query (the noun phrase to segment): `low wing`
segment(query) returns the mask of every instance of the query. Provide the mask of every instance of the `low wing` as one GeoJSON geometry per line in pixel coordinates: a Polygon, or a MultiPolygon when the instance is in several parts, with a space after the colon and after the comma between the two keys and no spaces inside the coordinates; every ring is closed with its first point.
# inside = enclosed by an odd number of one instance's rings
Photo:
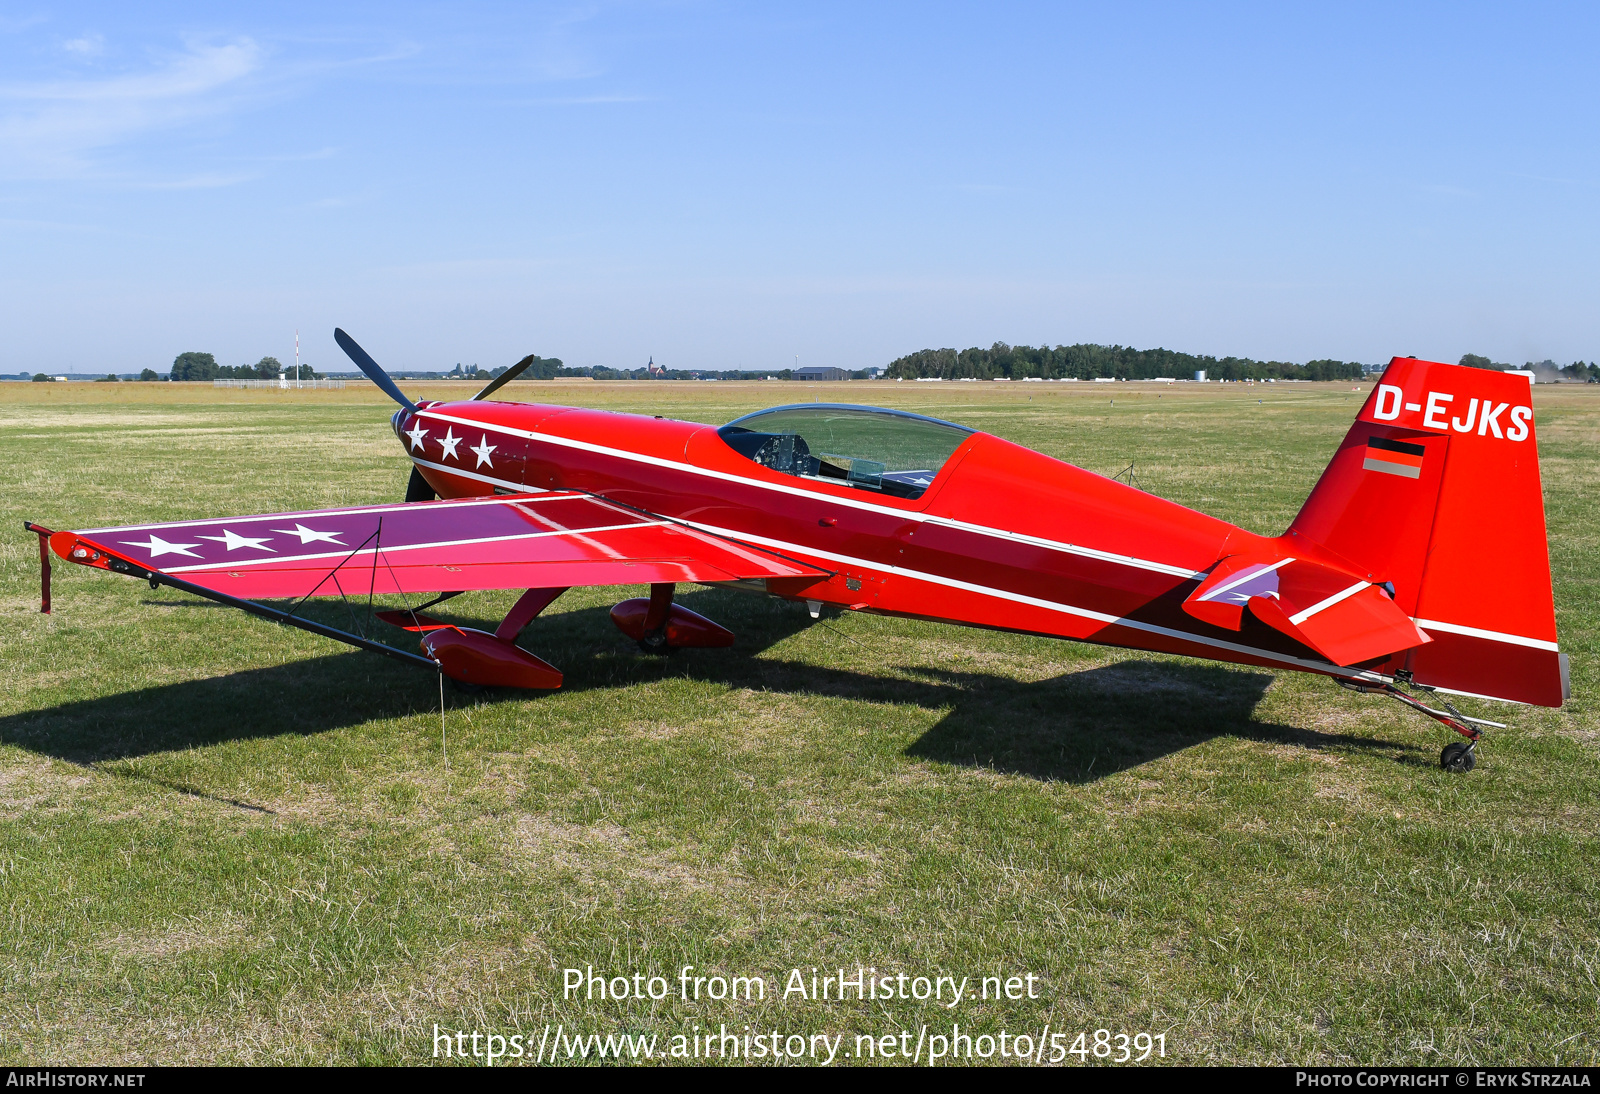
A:
{"type": "Polygon", "coordinates": [[[1320,653],[1336,666],[1350,666],[1432,641],[1381,587],[1357,576],[1317,562],[1292,557],[1264,560],[1236,555],[1221,562],[1184,602],[1183,609],[1200,620],[1234,630],[1241,630],[1245,608],[1263,622],[1320,653]]]}
{"type": "Polygon", "coordinates": [[[52,550],[69,561],[107,569],[113,557],[237,598],[279,598],[677,582],[714,582],[744,579],[827,576],[813,567],[582,493],[548,493],[378,506],[57,532],[50,539],[52,550]]]}

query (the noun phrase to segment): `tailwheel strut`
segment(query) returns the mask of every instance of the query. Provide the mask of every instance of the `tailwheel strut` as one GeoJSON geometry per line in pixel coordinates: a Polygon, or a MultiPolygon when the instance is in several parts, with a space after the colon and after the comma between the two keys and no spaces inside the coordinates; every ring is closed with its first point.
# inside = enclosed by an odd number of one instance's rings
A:
{"type": "Polygon", "coordinates": [[[1469,773],[1476,765],[1476,747],[1482,735],[1481,727],[1506,728],[1505,724],[1464,715],[1446,700],[1438,696],[1435,690],[1419,684],[1412,685],[1429,693],[1430,699],[1442,706],[1443,710],[1427,705],[1412,694],[1392,683],[1366,684],[1340,678],[1334,678],[1342,687],[1362,693],[1388,695],[1449,727],[1466,739],[1448,744],[1441,752],[1440,765],[1443,770],[1455,773],[1469,773]]]}

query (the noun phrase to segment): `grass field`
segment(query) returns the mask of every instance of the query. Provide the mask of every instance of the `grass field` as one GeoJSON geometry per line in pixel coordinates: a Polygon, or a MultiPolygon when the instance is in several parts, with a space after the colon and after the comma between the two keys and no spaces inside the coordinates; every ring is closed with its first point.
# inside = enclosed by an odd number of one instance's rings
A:
{"type": "MultiPolygon", "coordinates": [[[[605,610],[632,590],[572,590],[522,640],[567,673],[558,693],[445,695],[446,763],[436,677],[125,578],[58,565],[53,616],[37,614],[37,548],[22,519],[61,528],[397,500],[408,469],[387,424],[392,407],[372,388],[294,394],[163,384],[0,384],[1,598],[8,632],[0,725],[0,1063],[423,1062],[434,1057],[433,1027],[539,1038],[547,1023],[578,1033],[686,1034],[709,1028],[854,1036],[964,1031],[1162,1033],[1168,1062],[1497,1063],[1600,1061],[1600,865],[1595,651],[1600,620],[1600,387],[1535,392],[1561,644],[1571,654],[1574,699],[1560,712],[1479,704],[1475,711],[1513,725],[1489,734],[1472,775],[1444,775],[1435,762],[1448,733],[1393,702],[1343,693],[1323,679],[847,613],[812,622],[802,607],[714,589],[687,591],[683,602],[738,632],[736,648],[647,659],[611,627],[605,610]],[[788,970],[862,965],[893,975],[1038,976],[1038,998],[964,1003],[784,1000],[788,970]],[[609,975],[662,974],[674,990],[663,1002],[563,1000],[563,968],[591,965],[609,975]],[[764,975],[765,1002],[682,1002],[676,976],[685,964],[701,975],[764,975]]],[[[1108,475],[1131,464],[1142,488],[1265,533],[1283,530],[1342,436],[1362,397],[1348,385],[516,384],[517,396],[718,421],[776,402],[845,397],[954,418],[1108,475]]],[[[492,629],[512,595],[471,594],[441,615],[492,629]]]]}

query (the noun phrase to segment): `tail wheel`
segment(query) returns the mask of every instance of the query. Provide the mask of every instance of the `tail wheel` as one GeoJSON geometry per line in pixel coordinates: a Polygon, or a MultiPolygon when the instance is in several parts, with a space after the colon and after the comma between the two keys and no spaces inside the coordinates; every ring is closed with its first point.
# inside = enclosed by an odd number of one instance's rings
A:
{"type": "Polygon", "coordinates": [[[1440,765],[1443,770],[1455,773],[1467,773],[1475,768],[1475,750],[1470,742],[1455,742],[1445,747],[1441,753],[1440,765]]]}

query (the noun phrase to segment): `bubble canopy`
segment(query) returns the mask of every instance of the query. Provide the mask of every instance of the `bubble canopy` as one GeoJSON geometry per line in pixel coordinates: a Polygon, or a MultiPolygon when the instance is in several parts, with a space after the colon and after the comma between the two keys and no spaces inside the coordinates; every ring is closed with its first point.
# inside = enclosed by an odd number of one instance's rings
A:
{"type": "Polygon", "coordinates": [[[838,404],[797,404],[762,410],[739,418],[718,429],[718,435],[737,452],[764,467],[803,478],[825,479],[868,491],[906,499],[919,498],[958,447],[977,431],[957,424],[912,413],[881,408],[838,404]]]}

